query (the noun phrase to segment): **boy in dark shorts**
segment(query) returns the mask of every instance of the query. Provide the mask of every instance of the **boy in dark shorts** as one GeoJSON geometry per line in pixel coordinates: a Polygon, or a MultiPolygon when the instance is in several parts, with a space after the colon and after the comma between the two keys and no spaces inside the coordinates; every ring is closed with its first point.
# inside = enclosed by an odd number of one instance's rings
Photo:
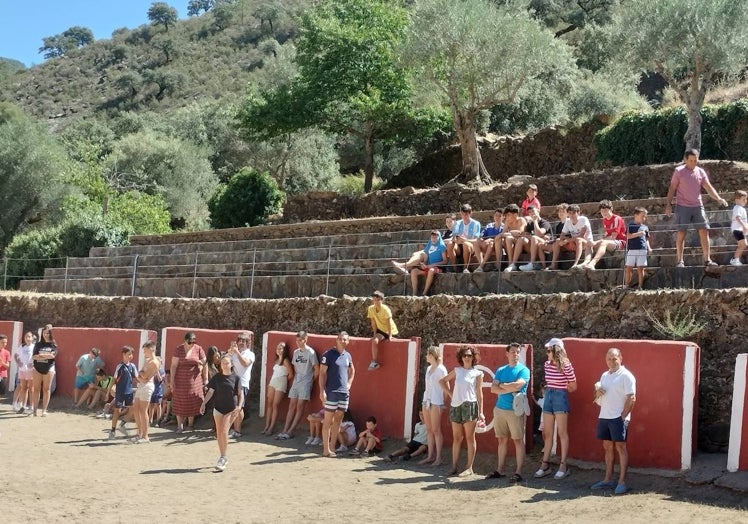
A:
{"type": "MultiPolygon", "coordinates": [[[[131,346],[124,346],[122,349],[122,360],[118,365],[114,373],[115,387],[115,397],[112,416],[111,428],[107,438],[110,440],[115,438],[115,431],[117,422],[119,418],[133,403],[134,390],[133,389],[133,383],[138,374],[136,367],[132,362],[134,351],[131,346]]],[[[127,436],[125,429],[121,427],[121,431],[127,436]]]]}
{"type": "Polygon", "coordinates": [[[387,456],[387,460],[393,461],[398,457],[402,456],[404,461],[408,461],[413,457],[423,454],[427,451],[428,433],[426,426],[423,421],[423,411],[419,411],[419,422],[415,424],[413,438],[403,447],[391,454],[387,456]]]}

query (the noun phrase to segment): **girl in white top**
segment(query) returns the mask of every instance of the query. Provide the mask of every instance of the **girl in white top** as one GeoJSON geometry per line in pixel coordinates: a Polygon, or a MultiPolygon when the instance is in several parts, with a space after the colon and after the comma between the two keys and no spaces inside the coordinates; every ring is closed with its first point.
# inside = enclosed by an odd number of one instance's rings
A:
{"type": "Polygon", "coordinates": [[[435,467],[442,463],[441,454],[443,443],[443,436],[441,428],[442,414],[445,408],[444,393],[439,381],[447,375],[447,369],[442,363],[442,357],[439,348],[431,345],[427,350],[426,358],[429,365],[425,373],[425,389],[423,399],[423,420],[428,433],[427,447],[428,451],[427,456],[418,463],[425,464],[430,463],[435,467]]]}
{"type": "Polygon", "coordinates": [[[150,425],[148,414],[148,409],[155,386],[153,378],[161,366],[160,359],[155,356],[155,351],[156,345],[155,341],[148,341],[142,345],[142,350],[145,358],[143,367],[139,372],[137,376],[137,387],[134,396],[133,410],[138,431],[138,435],[134,437],[130,442],[139,444],[150,442],[148,434],[150,425]]]}
{"type": "Polygon", "coordinates": [[[286,393],[289,379],[293,380],[293,368],[291,364],[289,353],[289,346],[284,342],[280,342],[275,349],[276,357],[272,375],[267,387],[266,416],[266,424],[261,434],[271,435],[278,415],[278,408],[286,393]]]}
{"type": "Polygon", "coordinates": [[[460,451],[463,438],[467,441],[467,468],[460,473],[460,477],[473,476],[472,470],[476,452],[475,428],[478,420],[485,421],[483,410],[482,377],[483,373],[473,366],[479,362],[479,351],[477,347],[470,345],[461,345],[457,353],[457,360],[460,365],[439,381],[444,393],[451,399],[450,418],[453,433],[452,456],[452,467],[448,475],[457,474],[460,451]],[[449,384],[454,379],[454,389],[450,390],[449,384]]]}
{"type": "Polygon", "coordinates": [[[31,331],[24,333],[24,344],[15,352],[14,357],[18,370],[19,384],[15,397],[13,408],[18,413],[31,413],[31,408],[30,401],[33,395],[33,362],[32,358],[34,346],[34,335],[31,331]]]}

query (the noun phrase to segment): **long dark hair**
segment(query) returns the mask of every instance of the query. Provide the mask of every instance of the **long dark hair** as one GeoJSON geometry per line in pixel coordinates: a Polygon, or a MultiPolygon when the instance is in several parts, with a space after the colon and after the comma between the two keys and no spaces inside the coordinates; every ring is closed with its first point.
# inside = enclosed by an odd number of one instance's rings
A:
{"type": "MultiPolygon", "coordinates": [[[[280,357],[278,364],[283,365],[285,361],[289,360],[290,361],[289,349],[289,345],[285,342],[281,342],[278,344],[283,346],[283,351],[280,357]]],[[[277,350],[277,345],[276,348],[277,350]]]]}

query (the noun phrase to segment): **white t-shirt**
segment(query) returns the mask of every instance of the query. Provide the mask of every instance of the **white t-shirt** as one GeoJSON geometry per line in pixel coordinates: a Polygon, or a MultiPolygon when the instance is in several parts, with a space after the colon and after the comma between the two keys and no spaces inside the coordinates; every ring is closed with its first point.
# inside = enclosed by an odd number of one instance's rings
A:
{"type": "Polygon", "coordinates": [[[244,359],[249,361],[249,365],[246,367],[243,366],[237,355],[232,355],[232,363],[234,367],[234,372],[240,379],[241,386],[244,388],[249,388],[250,381],[253,365],[255,361],[255,353],[250,349],[246,349],[240,353],[244,359]]]}
{"type": "Polygon", "coordinates": [[[451,406],[456,407],[461,405],[466,402],[477,402],[476,390],[477,386],[477,378],[483,374],[483,372],[475,368],[467,369],[462,366],[455,368],[455,384],[452,393],[451,406]]]}
{"type": "Polygon", "coordinates": [[[411,439],[422,444],[427,445],[428,441],[428,434],[427,430],[426,425],[419,421],[419,422],[415,424],[414,429],[414,435],[411,439]]]}
{"type": "Polygon", "coordinates": [[[428,367],[425,374],[425,389],[423,399],[423,403],[428,403],[429,405],[444,406],[444,393],[439,383],[439,380],[448,374],[446,367],[440,363],[432,372],[431,366],[428,367]]]}
{"type": "Polygon", "coordinates": [[[579,215],[576,224],[572,224],[571,218],[567,218],[564,225],[562,233],[569,235],[575,238],[580,236],[581,230],[586,226],[586,232],[583,238],[588,241],[593,242],[593,236],[590,222],[586,216],[579,215]]]}
{"type": "MultiPolygon", "coordinates": [[[[607,371],[602,374],[600,381],[602,389],[606,392],[600,398],[600,413],[599,418],[604,419],[614,419],[621,416],[628,395],[635,395],[636,391],[636,383],[635,378],[632,373],[622,366],[614,373],[607,371]]],[[[630,413],[626,416],[626,420],[630,420],[630,413]]]]}
{"type": "Polygon", "coordinates": [[[731,227],[732,231],[743,231],[743,227],[737,219],[739,216],[743,221],[743,223],[748,223],[748,216],[744,207],[739,205],[734,205],[732,212],[732,220],[731,227]]]}

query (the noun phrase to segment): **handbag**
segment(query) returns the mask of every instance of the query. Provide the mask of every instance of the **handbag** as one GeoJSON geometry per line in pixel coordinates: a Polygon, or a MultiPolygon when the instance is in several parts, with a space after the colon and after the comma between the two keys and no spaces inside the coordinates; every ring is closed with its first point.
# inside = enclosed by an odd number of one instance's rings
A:
{"type": "Polygon", "coordinates": [[[528,399],[526,393],[521,393],[519,392],[514,394],[513,401],[513,406],[514,414],[517,416],[530,415],[530,408],[528,399]]]}

